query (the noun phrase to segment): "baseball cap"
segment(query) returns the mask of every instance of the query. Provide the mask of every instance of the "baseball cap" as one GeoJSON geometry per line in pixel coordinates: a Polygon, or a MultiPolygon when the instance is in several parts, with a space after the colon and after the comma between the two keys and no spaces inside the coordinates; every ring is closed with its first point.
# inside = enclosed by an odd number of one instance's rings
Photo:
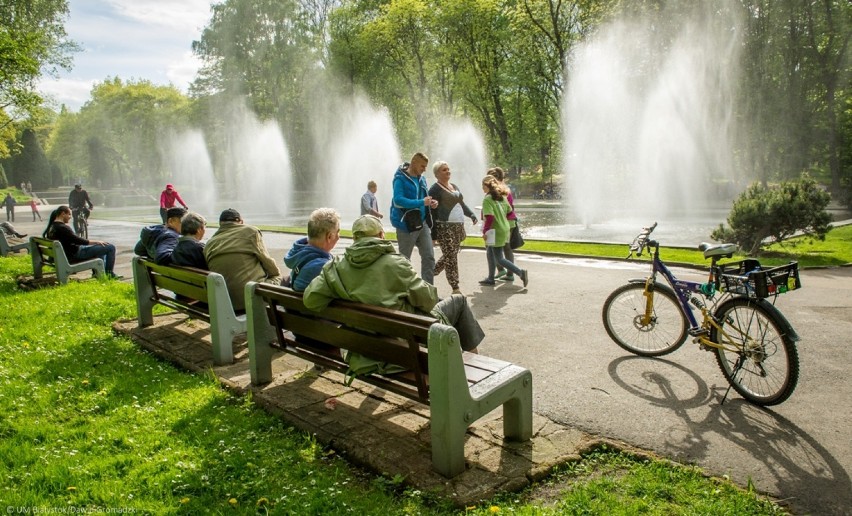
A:
{"type": "Polygon", "coordinates": [[[363,215],[354,221],[352,228],[353,237],[356,239],[364,237],[370,237],[377,236],[384,230],[380,220],[376,217],[371,215],[363,215]]]}
{"type": "Polygon", "coordinates": [[[220,215],[219,220],[220,224],[222,222],[238,221],[241,220],[241,216],[239,212],[232,208],[228,208],[223,211],[220,215]]]}
{"type": "Polygon", "coordinates": [[[172,184],[166,184],[166,189],[172,189],[174,188],[172,184]]]}

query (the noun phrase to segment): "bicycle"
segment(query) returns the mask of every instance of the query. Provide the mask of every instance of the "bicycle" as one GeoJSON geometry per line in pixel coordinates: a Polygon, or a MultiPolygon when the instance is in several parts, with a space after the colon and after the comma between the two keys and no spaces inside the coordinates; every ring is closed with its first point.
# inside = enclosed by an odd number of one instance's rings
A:
{"type": "Polygon", "coordinates": [[[660,258],[658,241],[648,239],[657,225],[656,221],[652,226],[643,229],[630,245],[629,259],[635,254],[641,256],[646,247],[653,253],[650,275],[644,279],[633,279],[610,294],[604,303],[602,311],[603,322],[608,335],[623,349],[640,356],[657,357],[676,351],[690,335],[701,349],[715,352],[717,362],[729,385],[721,403],[727,398],[731,387],[748,401],[761,406],[779,405],[791,396],[798,382],[799,364],[796,343],[800,339],[786,318],[773,303],[777,295],[801,288],[797,262],[773,268],[763,268],[757,260],[750,259],[722,264],[717,263],[723,258],[731,258],[738,249],[736,244],[700,244],[699,249],[711,261],[708,282],[702,283],[678,279],[660,258]],[[693,312],[696,308],[701,314],[700,323],[693,312]],[[658,274],[663,276],[665,283],[657,281],[658,274]]]}
{"type": "Polygon", "coordinates": [[[80,208],[72,210],[74,231],[81,238],[88,239],[88,211],[84,208],[80,208]]]}

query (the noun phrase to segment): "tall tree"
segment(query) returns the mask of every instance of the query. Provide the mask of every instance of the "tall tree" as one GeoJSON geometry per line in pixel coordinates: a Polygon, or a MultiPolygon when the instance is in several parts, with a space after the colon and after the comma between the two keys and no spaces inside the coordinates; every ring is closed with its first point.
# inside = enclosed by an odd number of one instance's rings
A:
{"type": "Polygon", "coordinates": [[[45,73],[54,75],[59,68],[69,69],[71,65],[70,54],[78,47],[67,39],[63,23],[68,13],[67,0],[0,0],[0,112],[8,116],[0,116],[0,129],[18,119],[26,118],[42,104],[42,99],[35,89],[35,81],[45,73]]]}

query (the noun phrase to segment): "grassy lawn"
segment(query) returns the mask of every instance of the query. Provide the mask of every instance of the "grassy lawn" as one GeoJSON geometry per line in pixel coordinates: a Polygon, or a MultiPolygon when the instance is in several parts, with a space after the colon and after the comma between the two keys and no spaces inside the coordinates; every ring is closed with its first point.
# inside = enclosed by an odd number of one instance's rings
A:
{"type": "Polygon", "coordinates": [[[293,429],[255,406],[249,398],[238,398],[221,389],[212,375],[187,373],[138,349],[129,339],[112,334],[110,324],[116,319],[134,317],[135,307],[131,284],[93,280],[28,292],[17,289],[16,276],[32,272],[29,256],[0,258],[0,448],[0,499],[6,507],[77,510],[131,509],[140,514],[491,514],[506,513],[529,514],[781,514],[783,510],[750,491],[739,489],[726,481],[704,477],[699,469],[602,448],[560,468],[544,482],[523,493],[510,493],[474,507],[455,509],[430,494],[404,488],[401,478],[390,479],[357,470],[303,432],[293,429]]]}

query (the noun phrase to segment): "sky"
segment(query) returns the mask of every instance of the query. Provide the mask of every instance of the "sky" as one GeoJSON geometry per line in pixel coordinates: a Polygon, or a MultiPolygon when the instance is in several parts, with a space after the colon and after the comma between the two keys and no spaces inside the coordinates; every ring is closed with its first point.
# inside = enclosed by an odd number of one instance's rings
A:
{"type": "Polygon", "coordinates": [[[191,42],[198,39],[211,14],[210,7],[217,0],[69,0],[70,12],[64,23],[68,37],[81,47],[81,51],[73,54],[73,67],[70,71],[60,70],[57,78],[44,76],[38,86],[40,92],[54,101],[56,109],[63,104],[76,112],[89,99],[92,86],[110,77],[119,77],[123,80],[144,79],[158,85],[173,85],[185,93],[200,64],[191,51],[191,42]]]}

